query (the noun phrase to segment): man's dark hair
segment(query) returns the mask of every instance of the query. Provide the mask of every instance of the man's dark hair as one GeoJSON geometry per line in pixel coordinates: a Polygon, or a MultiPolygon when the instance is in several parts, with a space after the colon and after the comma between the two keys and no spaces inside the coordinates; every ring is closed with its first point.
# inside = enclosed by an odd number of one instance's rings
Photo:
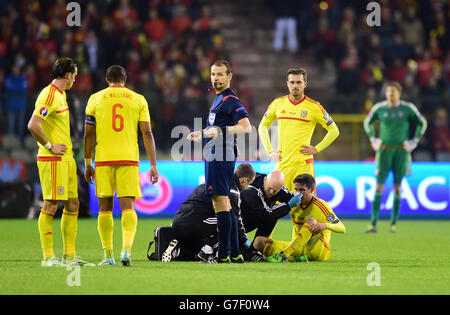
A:
{"type": "Polygon", "coordinates": [[[113,65],[109,67],[106,72],[106,79],[111,83],[116,83],[125,82],[126,78],[126,72],[124,68],[122,66],[118,65],[113,65]]]}
{"type": "Polygon", "coordinates": [[[64,78],[67,73],[75,73],[77,66],[73,61],[71,58],[65,57],[61,57],[56,60],[53,66],[51,75],[53,80],[54,79],[60,79],[64,78]]]}
{"type": "Polygon", "coordinates": [[[250,164],[246,163],[243,163],[237,166],[235,173],[240,178],[245,178],[254,179],[256,175],[256,173],[254,169],[250,164]]]}
{"type": "Polygon", "coordinates": [[[310,189],[314,187],[315,185],[315,180],[313,176],[309,174],[303,174],[296,176],[293,182],[294,184],[297,183],[305,185],[310,189]]]}
{"type": "Polygon", "coordinates": [[[300,68],[292,68],[288,70],[286,78],[288,79],[289,75],[303,75],[304,80],[307,81],[307,73],[306,69],[300,68]]]}
{"type": "Polygon", "coordinates": [[[224,59],[220,59],[216,61],[215,61],[213,65],[214,66],[225,66],[227,69],[226,73],[228,74],[232,73],[232,68],[230,62],[224,59]]]}

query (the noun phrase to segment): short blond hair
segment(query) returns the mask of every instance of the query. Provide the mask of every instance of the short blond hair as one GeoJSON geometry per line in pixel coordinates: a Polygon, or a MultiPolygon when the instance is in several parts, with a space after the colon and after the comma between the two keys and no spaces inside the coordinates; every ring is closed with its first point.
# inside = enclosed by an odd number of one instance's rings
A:
{"type": "Polygon", "coordinates": [[[396,88],[399,93],[401,94],[402,92],[402,87],[399,82],[395,81],[391,81],[387,83],[387,87],[392,87],[396,88]]]}

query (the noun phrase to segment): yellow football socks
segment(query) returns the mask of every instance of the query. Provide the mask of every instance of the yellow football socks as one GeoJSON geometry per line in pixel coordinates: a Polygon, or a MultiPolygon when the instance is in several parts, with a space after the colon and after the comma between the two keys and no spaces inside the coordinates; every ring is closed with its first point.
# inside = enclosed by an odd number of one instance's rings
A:
{"type": "Polygon", "coordinates": [[[40,236],[41,244],[43,252],[44,260],[46,260],[54,256],[53,245],[53,218],[54,214],[51,213],[42,209],[41,210],[38,221],[38,227],[40,236]]]}
{"type": "Polygon", "coordinates": [[[98,230],[102,244],[104,252],[105,259],[113,258],[113,234],[114,222],[113,218],[112,211],[100,211],[98,217],[98,230]]]}
{"type": "Polygon", "coordinates": [[[297,237],[292,240],[287,248],[286,247],[283,251],[286,257],[292,256],[290,255],[296,250],[302,247],[304,247],[311,237],[311,233],[309,229],[311,228],[306,222],[302,227],[297,235],[297,237]]]}
{"type": "Polygon", "coordinates": [[[122,248],[122,252],[127,252],[131,254],[131,249],[134,239],[136,233],[137,225],[137,215],[134,209],[129,209],[122,211],[122,237],[123,243],[122,248]]]}
{"type": "Polygon", "coordinates": [[[78,212],[70,212],[64,209],[63,214],[61,220],[61,227],[63,242],[63,257],[66,258],[71,259],[75,257],[75,246],[77,231],[78,216],[78,212]]]}

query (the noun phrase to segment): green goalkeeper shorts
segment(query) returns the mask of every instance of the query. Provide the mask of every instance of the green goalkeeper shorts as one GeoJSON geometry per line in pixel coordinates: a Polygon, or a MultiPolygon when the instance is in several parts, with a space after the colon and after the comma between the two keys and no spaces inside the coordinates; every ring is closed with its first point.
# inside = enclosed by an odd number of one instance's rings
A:
{"type": "Polygon", "coordinates": [[[403,177],[410,174],[410,170],[411,156],[405,149],[401,148],[380,148],[376,155],[376,162],[377,166],[376,173],[377,184],[383,185],[388,175],[391,170],[393,171],[394,181],[394,185],[400,185],[403,177]]]}

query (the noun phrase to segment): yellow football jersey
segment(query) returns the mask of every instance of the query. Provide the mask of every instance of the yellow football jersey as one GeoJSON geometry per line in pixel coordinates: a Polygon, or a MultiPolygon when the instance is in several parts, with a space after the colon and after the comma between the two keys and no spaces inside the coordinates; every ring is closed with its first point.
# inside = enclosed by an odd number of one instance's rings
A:
{"type": "Polygon", "coordinates": [[[95,165],[138,165],[139,159],[138,134],[138,122],[143,121],[150,122],[150,116],[147,102],[143,96],[125,87],[115,86],[111,86],[94,94],[89,98],[86,110],[86,123],[96,125],[96,134],[95,165]]]}
{"type": "Polygon", "coordinates": [[[278,122],[278,149],[282,158],[277,164],[276,168],[279,169],[287,166],[291,166],[313,162],[313,156],[300,153],[301,145],[309,145],[316,125],[319,124],[326,129],[334,122],[319,102],[318,103],[305,95],[302,100],[297,103],[292,102],[288,95],[275,99],[269,106],[260,124],[259,132],[262,143],[269,154],[273,150],[270,141],[267,130],[276,119],[278,122]]]}
{"type": "MultiPolygon", "coordinates": [[[[72,145],[70,134],[70,117],[69,108],[67,104],[65,91],[60,91],[55,85],[50,84],[41,91],[35,103],[35,108],[32,115],[40,117],[43,121],[42,126],[45,135],[52,144],[65,144],[67,149],[62,157],[62,160],[68,160],[73,158],[72,145]]],[[[39,149],[38,153],[38,157],[44,157],[57,156],[43,146],[38,142],[39,149]]]]}
{"type": "Polygon", "coordinates": [[[294,225],[293,234],[293,239],[296,237],[303,225],[306,221],[308,216],[311,215],[318,223],[327,223],[327,229],[320,232],[325,241],[329,244],[331,236],[331,231],[339,233],[345,233],[345,227],[338,217],[337,217],[328,203],[317,197],[313,197],[308,205],[304,207],[300,205],[293,208],[290,212],[291,219],[294,225]]]}

